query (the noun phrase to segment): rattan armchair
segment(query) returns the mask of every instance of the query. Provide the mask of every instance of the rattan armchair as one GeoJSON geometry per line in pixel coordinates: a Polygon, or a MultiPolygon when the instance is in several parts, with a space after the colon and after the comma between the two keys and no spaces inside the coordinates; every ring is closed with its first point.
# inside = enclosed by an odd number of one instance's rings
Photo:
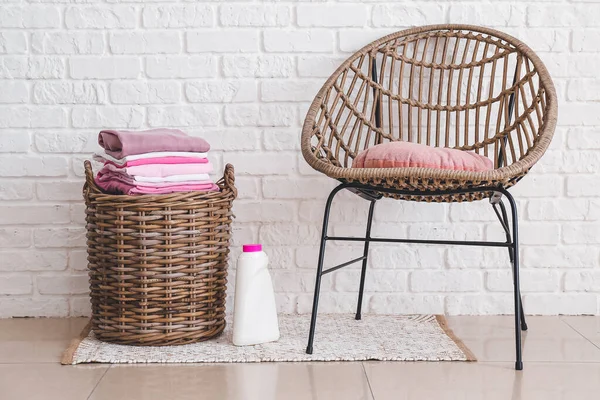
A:
{"type": "Polygon", "coordinates": [[[519,278],[518,218],[515,201],[507,189],[517,183],[541,157],[549,145],[556,125],[557,101],[553,83],[543,63],[529,47],[513,37],[493,29],[464,25],[436,25],[410,29],[386,36],[364,47],[343,63],[325,83],[312,103],[303,126],[301,145],[304,158],[314,169],[342,182],[329,195],[325,210],[307,353],[312,353],[321,279],[323,275],[357,262],[362,262],[356,319],[360,319],[369,245],[373,242],[386,242],[507,247],[513,271],[515,316],[516,369],[522,369],[521,346],[521,330],[527,330],[521,302],[519,278]],[[456,202],[489,199],[506,235],[506,242],[371,238],[371,228],[374,205],[382,196],[412,201],[456,202]],[[360,151],[387,141],[405,141],[475,152],[491,159],[495,169],[483,172],[460,171],[426,168],[352,168],[352,162],[360,151]],[[333,197],[345,188],[370,202],[365,237],[333,237],[327,235],[328,220],[333,197]],[[323,271],[326,241],[364,242],[364,256],[323,271]],[[510,220],[502,197],[508,200],[512,214],[510,220]]]}

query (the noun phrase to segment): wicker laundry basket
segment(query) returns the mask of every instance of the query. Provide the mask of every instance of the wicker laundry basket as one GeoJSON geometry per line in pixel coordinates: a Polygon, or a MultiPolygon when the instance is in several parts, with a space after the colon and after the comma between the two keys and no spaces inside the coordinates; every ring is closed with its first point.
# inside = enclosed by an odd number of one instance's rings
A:
{"type": "Polygon", "coordinates": [[[140,195],[136,196],[104,194],[95,184],[90,161],[85,161],[86,180],[83,191],[86,205],[87,241],[92,311],[92,329],[99,340],[121,344],[150,346],[184,344],[206,340],[220,334],[225,326],[225,305],[232,202],[238,193],[234,185],[234,169],[229,163],[225,168],[224,177],[217,182],[220,192],[187,192],[158,195],[140,195]]]}

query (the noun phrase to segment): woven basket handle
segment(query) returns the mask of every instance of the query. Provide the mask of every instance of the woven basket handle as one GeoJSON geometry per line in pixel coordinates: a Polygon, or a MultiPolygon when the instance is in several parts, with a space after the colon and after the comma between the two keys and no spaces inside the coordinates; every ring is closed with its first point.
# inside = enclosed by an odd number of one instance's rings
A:
{"type": "Polygon", "coordinates": [[[91,164],[89,160],[85,160],[84,163],[85,176],[86,178],[83,189],[84,198],[88,191],[96,192],[98,193],[102,191],[97,187],[94,178],[93,170],[91,164]]]}
{"type": "Polygon", "coordinates": [[[233,165],[228,163],[225,167],[224,174],[224,181],[226,186],[233,191],[235,197],[237,197],[238,191],[237,193],[237,189],[235,186],[235,182],[234,169],[233,165]]]}

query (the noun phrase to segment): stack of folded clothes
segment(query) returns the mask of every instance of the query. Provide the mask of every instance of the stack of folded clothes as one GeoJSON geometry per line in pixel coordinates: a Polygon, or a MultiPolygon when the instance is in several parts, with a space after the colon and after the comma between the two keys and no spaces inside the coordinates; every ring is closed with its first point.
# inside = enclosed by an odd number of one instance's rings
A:
{"type": "Polygon", "coordinates": [[[104,163],[104,166],[98,173],[95,179],[96,183],[103,191],[113,194],[159,194],[194,191],[218,191],[219,187],[212,181],[209,175],[212,171],[212,165],[206,156],[210,146],[204,139],[190,136],[178,129],[161,129],[140,131],[103,130],[99,134],[98,143],[105,150],[105,154],[95,154],[94,159],[104,163]]]}

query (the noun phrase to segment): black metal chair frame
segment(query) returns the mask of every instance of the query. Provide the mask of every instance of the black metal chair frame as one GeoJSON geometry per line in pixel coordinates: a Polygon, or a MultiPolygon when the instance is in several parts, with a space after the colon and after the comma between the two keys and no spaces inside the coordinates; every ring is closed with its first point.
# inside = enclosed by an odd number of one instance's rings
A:
{"type": "Polygon", "coordinates": [[[343,183],[332,190],[327,200],[324,216],[313,303],[309,338],[306,352],[312,355],[318,307],[321,280],[322,276],[358,262],[362,261],[362,266],[358,297],[357,309],[355,319],[360,320],[362,315],[362,306],[369,248],[370,243],[404,243],[498,247],[507,247],[513,272],[515,319],[515,335],[516,357],[515,369],[522,370],[521,331],[527,329],[521,301],[519,274],[518,218],[516,204],[514,198],[506,189],[499,187],[485,187],[433,192],[418,192],[392,189],[354,183],[343,183]],[[495,194],[489,199],[493,209],[505,232],[506,242],[404,239],[371,237],[371,228],[375,204],[382,196],[373,196],[369,193],[373,191],[403,195],[433,196],[439,195],[483,192],[495,194]],[[344,189],[360,191],[360,196],[370,201],[365,237],[353,237],[331,236],[327,235],[331,205],[336,194],[344,189]],[[363,256],[324,270],[323,267],[326,244],[329,241],[364,242],[363,256]],[[502,194],[507,198],[511,208],[512,222],[512,234],[507,211],[502,199],[502,194]]]}
{"type": "MultiPolygon", "coordinates": [[[[362,266],[356,315],[355,319],[360,321],[362,314],[362,305],[369,248],[370,243],[401,243],[501,247],[507,247],[509,255],[509,259],[512,265],[515,318],[515,339],[516,355],[515,370],[523,370],[521,338],[521,330],[526,331],[527,327],[523,310],[520,290],[519,271],[518,219],[516,203],[512,195],[504,187],[477,187],[461,189],[440,191],[409,191],[343,181],[340,185],[333,189],[327,200],[324,216],[315,286],[309,337],[306,353],[312,354],[316,324],[321,280],[322,276],[358,262],[362,261],[362,266]],[[433,240],[407,239],[378,238],[370,236],[375,202],[383,197],[380,193],[387,193],[399,195],[434,196],[453,194],[476,193],[493,193],[489,200],[500,223],[505,232],[506,242],[476,241],[433,240]],[[365,237],[352,237],[328,236],[327,231],[331,206],[335,195],[343,189],[349,190],[370,202],[365,237]],[[363,256],[324,270],[323,269],[325,250],[327,241],[364,242],[363,256]],[[506,208],[502,200],[502,194],[507,198],[511,208],[512,222],[512,235],[506,208]]],[[[380,103],[376,102],[376,126],[381,127],[380,110],[380,103]]],[[[514,105],[514,93],[510,96],[509,107],[509,121],[512,116],[514,105]]],[[[377,65],[373,62],[372,75],[375,82],[377,75],[377,65]]],[[[500,155],[498,164],[502,165],[503,160],[500,155]]],[[[513,84],[517,78],[515,73],[513,84]]]]}

